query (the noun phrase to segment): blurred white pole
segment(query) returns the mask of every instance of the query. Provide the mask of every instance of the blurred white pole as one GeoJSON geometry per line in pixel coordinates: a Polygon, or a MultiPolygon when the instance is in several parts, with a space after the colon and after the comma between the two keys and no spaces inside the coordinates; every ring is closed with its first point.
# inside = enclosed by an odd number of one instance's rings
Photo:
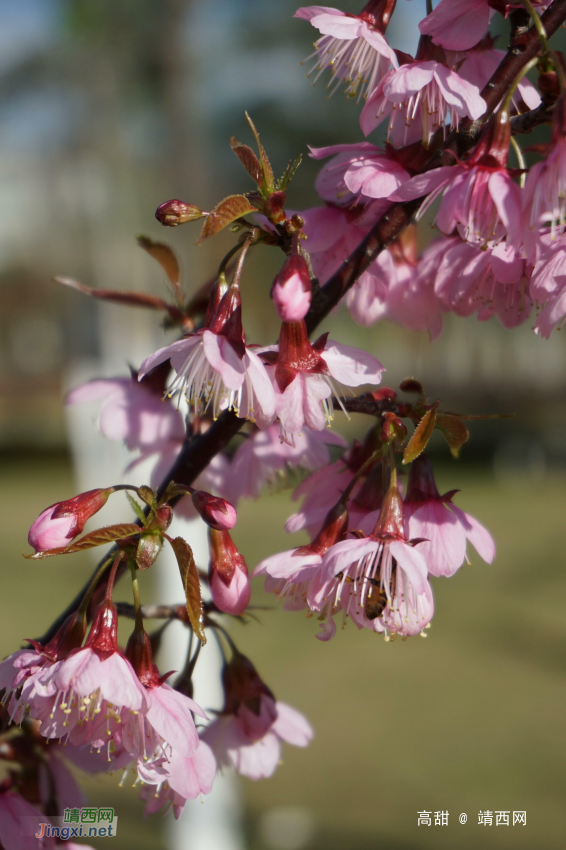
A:
{"type": "MultiPolygon", "coordinates": [[[[168,847],[174,850],[243,850],[241,807],[235,777],[226,774],[217,776],[211,793],[199,800],[188,801],[179,820],[175,820],[171,812],[166,819],[168,847]]],[[[119,482],[123,479],[123,471],[131,457],[123,445],[103,438],[95,424],[100,404],[96,403],[67,408],[68,433],[74,461],[78,492],[119,482]]],[[[215,640],[210,635],[194,671],[195,699],[205,710],[221,708],[223,699],[220,682],[221,658],[215,640]]],[[[156,602],[170,604],[183,602],[184,593],[176,561],[170,547],[165,546],[157,564],[156,587],[156,602]]],[[[164,632],[158,660],[161,671],[183,669],[188,643],[188,631],[180,622],[172,622],[164,632]]],[[[204,568],[208,562],[208,549],[206,527],[198,518],[190,521],[175,518],[169,533],[186,537],[194,551],[196,562],[204,568]]],[[[68,375],[68,389],[96,377],[110,377],[126,374],[125,358],[117,363],[115,356],[112,363],[89,362],[76,367],[68,375]]],[[[147,483],[151,462],[140,465],[127,475],[128,483],[139,485],[147,483]]],[[[97,517],[97,525],[116,521],[115,504],[106,505],[97,517]]],[[[96,559],[98,550],[93,550],[96,559]]]]}

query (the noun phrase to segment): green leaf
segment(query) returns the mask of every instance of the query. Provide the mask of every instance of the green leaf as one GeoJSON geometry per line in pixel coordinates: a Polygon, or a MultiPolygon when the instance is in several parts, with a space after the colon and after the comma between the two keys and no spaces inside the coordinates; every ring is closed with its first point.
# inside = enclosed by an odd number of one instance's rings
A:
{"type": "Polygon", "coordinates": [[[434,408],[425,413],[415,429],[405,449],[403,457],[403,464],[411,463],[414,460],[423,452],[435,428],[437,414],[434,408]]]}
{"type": "Polygon", "coordinates": [[[132,509],[140,521],[146,526],[147,520],[142,508],[136,500],[132,496],[128,491],[125,491],[128,500],[132,509]]]}
{"type": "Polygon", "coordinates": [[[30,555],[25,555],[26,558],[37,560],[60,554],[70,554],[127,538],[140,533],[140,528],[137,524],[129,523],[124,523],[105,527],[97,530],[85,535],[81,538],[65,547],[61,547],[48,550],[30,555]]]}
{"type": "Polygon", "coordinates": [[[185,593],[187,612],[194,632],[204,645],[207,641],[204,629],[204,617],[198,572],[191,547],[183,538],[179,537],[169,540],[176,556],[185,593]]]}
{"type": "Polygon", "coordinates": [[[285,190],[293,178],[302,161],[302,153],[294,161],[290,161],[282,177],[277,181],[276,188],[278,190],[285,190]]]}
{"type": "Polygon", "coordinates": [[[197,245],[219,232],[227,226],[242,217],[248,214],[257,212],[257,210],[244,195],[231,195],[222,200],[209,214],[205,220],[197,245]]]}
{"type": "Polygon", "coordinates": [[[262,174],[261,189],[265,199],[275,190],[275,183],[274,174],[269,160],[261,142],[259,134],[250,116],[246,110],[245,116],[254,135],[260,156],[262,174]]]}
{"type": "Polygon", "coordinates": [[[136,489],[137,493],[140,499],[152,510],[155,508],[155,492],[149,487],[144,485],[136,489]]]}

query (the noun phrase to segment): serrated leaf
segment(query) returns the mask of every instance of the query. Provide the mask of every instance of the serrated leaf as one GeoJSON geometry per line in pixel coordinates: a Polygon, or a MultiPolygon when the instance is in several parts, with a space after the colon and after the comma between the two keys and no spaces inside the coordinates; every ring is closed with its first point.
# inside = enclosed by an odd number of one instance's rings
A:
{"type": "Polygon", "coordinates": [[[244,195],[231,195],[222,200],[209,214],[204,223],[198,242],[201,243],[212,236],[219,232],[227,226],[247,214],[257,212],[257,210],[244,195]]]}
{"type": "Polygon", "coordinates": [[[261,142],[259,134],[250,116],[246,110],[245,116],[252,131],[258,147],[260,158],[262,173],[261,189],[264,197],[268,197],[275,189],[275,183],[274,174],[269,160],[261,142]]]}
{"type": "Polygon", "coordinates": [[[441,412],[437,416],[437,428],[442,434],[448,444],[453,457],[457,458],[462,445],[469,439],[469,432],[459,415],[441,412]]]}
{"type": "Polygon", "coordinates": [[[126,491],[126,496],[129,502],[132,509],[140,521],[145,525],[146,523],[146,518],[142,508],[136,500],[132,496],[129,492],[126,491]]]}
{"type": "Polygon", "coordinates": [[[141,529],[137,524],[129,523],[125,523],[105,527],[97,530],[85,535],[81,538],[65,547],[61,547],[48,550],[30,555],[25,555],[24,557],[37,560],[61,554],[69,554],[81,551],[130,537],[130,536],[139,534],[141,529]]]}
{"type": "Polygon", "coordinates": [[[170,540],[171,545],[175,554],[179,568],[185,593],[187,612],[194,632],[204,645],[207,641],[204,629],[204,614],[200,588],[200,582],[192,550],[188,543],[181,536],[170,540]]]}
{"type": "Polygon", "coordinates": [[[281,178],[277,181],[276,188],[278,190],[285,190],[290,183],[302,161],[302,153],[293,161],[289,162],[285,171],[281,178]]]}
{"type": "Polygon", "coordinates": [[[415,429],[405,449],[403,457],[403,464],[411,463],[414,460],[423,452],[434,430],[437,416],[436,409],[433,408],[425,413],[415,429]]]}
{"type": "Polygon", "coordinates": [[[260,188],[262,185],[262,169],[260,163],[252,149],[248,146],[241,143],[232,136],[230,143],[231,148],[238,158],[247,172],[260,188]]]}

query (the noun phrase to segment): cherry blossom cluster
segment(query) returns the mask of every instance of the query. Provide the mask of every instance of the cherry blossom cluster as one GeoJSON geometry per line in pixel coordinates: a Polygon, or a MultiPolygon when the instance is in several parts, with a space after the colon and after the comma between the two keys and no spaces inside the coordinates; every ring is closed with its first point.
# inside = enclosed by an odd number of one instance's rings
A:
{"type": "Polygon", "coordinates": [[[254,184],[250,191],[226,196],[210,212],[176,199],[160,204],[155,216],[166,227],[201,221],[200,243],[228,228],[236,237],[212,279],[185,292],[176,255],[168,245],[140,236],[139,246],[158,262],[168,281],[169,298],[91,288],[66,277],[59,282],[90,297],[161,311],[178,338],[152,353],[128,375],[91,381],[70,391],[66,404],[99,403],[98,430],[108,439],[123,442],[132,455],[125,474],[141,462],[151,461],[148,486],[113,483],[47,506],[29,528],[30,559],[43,560],[110,544],[90,582],[41,639],[31,639],[0,664],[0,757],[13,765],[0,786],[0,845],[6,850],[55,847],[55,839],[24,834],[23,819],[55,817],[79,798],[69,764],[88,772],[120,771],[140,785],[146,813],[171,808],[177,818],[187,801],[209,793],[218,771],[229,767],[252,780],[271,776],[279,762],[282,742],[304,748],[314,734],[302,713],[276,698],[251,661],[236,647],[234,624],[250,615],[251,585],[247,562],[232,539],[239,501],[291,486],[300,507],[287,521],[286,532],[301,532],[310,542],[267,556],[253,571],[290,611],[303,611],[321,623],[317,638],[327,642],[346,621],[392,640],[426,633],[434,612],[432,579],[453,576],[469,559],[469,545],[489,564],[496,548],[489,531],[454,502],[457,489],[440,495],[427,447],[433,434],[441,434],[455,458],[467,440],[466,415],[446,411],[411,377],[396,390],[381,385],[384,367],[374,354],[313,333],[334,307],[344,301],[354,321],[366,326],[384,318],[437,338],[446,311],[485,320],[494,315],[509,329],[535,315],[534,331],[547,338],[566,316],[566,81],[562,58],[548,47],[548,38],[566,19],[566,0],[510,6],[497,0],[443,0],[419,23],[420,39],[415,58],[390,47],[385,34],[397,0],[370,0],[358,15],[323,6],[302,7],[295,14],[318,31],[310,74],[329,75],[332,92],[341,87],[360,106],[360,134],[384,133],[383,148],[363,139],[309,151],[324,163],[315,184],[323,205],[300,212],[287,208],[287,192],[302,159],[298,156],[277,180],[254,123],[247,117],[257,150],[232,137],[230,146],[254,184]],[[277,344],[251,342],[245,334],[246,259],[260,247],[281,250],[284,258],[276,279],[266,281],[280,328],[277,344]],[[193,674],[209,634],[215,634],[222,652],[223,707],[205,711],[193,698],[193,674]],[[138,572],[161,567],[163,546],[173,549],[186,599],[142,605],[138,572]],[[182,671],[162,675],[154,661],[161,633],[147,634],[146,619],[180,619],[188,632],[186,661],[182,671]],[[208,564],[196,564],[189,539],[169,534],[175,514],[204,521],[209,541],[208,564]],[[544,157],[528,170],[514,136],[542,123],[552,123],[551,141],[536,150],[544,157]],[[124,491],[134,517],[85,533],[85,526],[116,493],[124,491]],[[370,417],[366,437],[348,444],[331,426],[353,413],[370,417]],[[511,20],[511,50],[497,50],[487,28],[496,13],[511,20]],[[114,583],[129,571],[134,604],[113,604],[114,583]],[[442,235],[421,249],[417,224],[427,213],[442,235]],[[118,644],[118,616],[135,621],[125,648],[118,644]],[[537,89],[524,75],[538,66],[537,89]]]}

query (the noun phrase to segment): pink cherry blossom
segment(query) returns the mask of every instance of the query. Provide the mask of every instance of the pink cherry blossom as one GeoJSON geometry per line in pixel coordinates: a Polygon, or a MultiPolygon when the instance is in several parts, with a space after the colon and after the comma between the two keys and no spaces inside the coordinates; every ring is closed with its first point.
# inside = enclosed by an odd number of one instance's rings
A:
{"type": "Polygon", "coordinates": [[[445,127],[448,118],[451,130],[457,128],[461,118],[466,116],[476,120],[484,113],[487,105],[480,95],[478,87],[463,79],[460,75],[443,64],[432,61],[413,61],[389,72],[384,78],[368,100],[362,112],[360,120],[361,128],[366,136],[389,115],[388,137],[396,147],[422,140],[426,145],[439,127],[445,127]]]}
{"type": "Polygon", "coordinates": [[[32,525],[29,532],[28,539],[29,544],[38,552],[53,548],[66,547],[76,535],[76,521],[74,515],[66,515],[56,518],[52,517],[60,505],[56,504],[42,512],[32,525]]]}
{"type": "Polygon", "coordinates": [[[235,504],[240,497],[258,498],[264,486],[277,487],[278,482],[287,480],[290,468],[299,471],[311,471],[328,465],[330,460],[330,446],[343,449],[346,444],[342,437],[330,431],[314,432],[305,427],[300,435],[295,436],[295,445],[280,441],[280,428],[276,423],[263,431],[257,430],[238,447],[224,477],[223,492],[235,504]]]}
{"type": "Polygon", "coordinates": [[[468,539],[486,562],[491,563],[495,555],[495,545],[488,531],[476,520],[452,504],[453,492],[440,496],[436,486],[430,461],[424,454],[411,463],[407,495],[405,499],[405,515],[407,526],[407,532],[410,537],[423,539],[418,548],[426,562],[429,573],[435,576],[451,576],[457,571],[466,558],[466,543],[468,539]]]}
{"type": "Polygon", "coordinates": [[[235,715],[220,715],[204,732],[202,737],[211,747],[220,765],[232,766],[241,774],[253,780],[267,778],[273,774],[280,760],[281,754],[281,742],[303,747],[308,745],[314,734],[309,722],[294,708],[278,701],[275,705],[275,716],[267,730],[259,737],[250,734],[235,715]]]}
{"type": "Polygon", "coordinates": [[[519,187],[513,180],[506,168],[510,131],[508,115],[502,114],[492,121],[469,159],[456,165],[437,168],[412,178],[391,196],[392,201],[405,201],[427,196],[417,215],[418,220],[439,195],[443,195],[435,221],[441,231],[449,236],[456,229],[464,240],[484,246],[488,242],[497,243],[504,239],[516,244],[519,239],[521,195],[519,187]]]}
{"type": "Polygon", "coordinates": [[[137,449],[147,453],[154,453],[165,447],[171,442],[175,443],[184,438],[185,431],[182,414],[167,400],[163,400],[163,392],[157,392],[146,382],[138,382],[135,377],[127,378],[97,379],[84,384],[69,393],[66,398],[66,405],[80,404],[103,400],[99,420],[99,429],[107,439],[124,441],[130,451],[137,449]]]}
{"type": "Polygon", "coordinates": [[[392,65],[397,68],[397,60],[394,52],[390,47],[371,16],[363,14],[359,16],[351,15],[334,8],[319,6],[299,8],[294,16],[309,21],[322,35],[315,44],[316,52],[311,55],[317,57],[315,82],[326,69],[330,69],[335,82],[334,92],[344,81],[347,96],[360,98],[372,92],[382,77],[392,65]]]}
{"type": "Polygon", "coordinates": [[[145,784],[140,791],[140,798],[146,802],[144,815],[153,814],[166,805],[165,813],[173,807],[175,818],[179,818],[186,801],[210,792],[216,773],[216,761],[211,749],[202,739],[192,754],[188,758],[174,751],[167,766],[167,778],[155,785],[145,784]]]}
{"type": "Polygon", "coordinates": [[[461,316],[469,316],[476,313],[480,321],[486,321],[495,314],[504,327],[513,328],[525,322],[532,312],[533,300],[528,290],[532,267],[519,251],[503,242],[496,245],[489,244],[483,248],[463,242],[457,236],[436,242],[443,253],[436,271],[435,289],[438,297],[448,309],[461,316]]]}
{"type": "Polygon", "coordinates": [[[304,425],[315,431],[321,430],[332,422],[333,414],[332,402],[328,397],[338,393],[333,381],[349,387],[379,383],[384,369],[377,359],[362,350],[336,343],[322,338],[311,345],[308,339],[304,322],[283,323],[280,336],[279,346],[261,350],[261,354],[268,359],[277,352],[275,363],[274,384],[276,395],[276,410],[283,434],[289,437],[291,442],[294,434],[300,433],[304,425]]]}
{"type": "Polygon", "coordinates": [[[356,204],[367,203],[367,199],[386,199],[410,177],[406,169],[386,152],[367,142],[337,145],[321,148],[310,148],[310,155],[315,159],[322,159],[332,156],[331,160],[319,173],[315,186],[316,190],[322,199],[340,206],[349,207],[356,204]]]}
{"type": "Polygon", "coordinates": [[[553,329],[558,325],[560,329],[566,316],[566,286],[563,282],[549,298],[538,316],[534,327],[535,333],[540,334],[543,338],[548,339],[551,334],[553,329]]]}
{"type": "Polygon", "coordinates": [[[4,850],[47,850],[55,847],[55,839],[46,836],[38,839],[34,836],[40,832],[40,823],[50,822],[48,818],[39,810],[14,791],[0,789],[0,844],[4,850]]]}
{"type": "Polygon", "coordinates": [[[529,169],[522,198],[523,202],[525,225],[539,235],[541,228],[550,224],[550,234],[552,239],[563,233],[566,226],[566,104],[564,94],[554,107],[553,136],[547,156],[529,169]]]}

